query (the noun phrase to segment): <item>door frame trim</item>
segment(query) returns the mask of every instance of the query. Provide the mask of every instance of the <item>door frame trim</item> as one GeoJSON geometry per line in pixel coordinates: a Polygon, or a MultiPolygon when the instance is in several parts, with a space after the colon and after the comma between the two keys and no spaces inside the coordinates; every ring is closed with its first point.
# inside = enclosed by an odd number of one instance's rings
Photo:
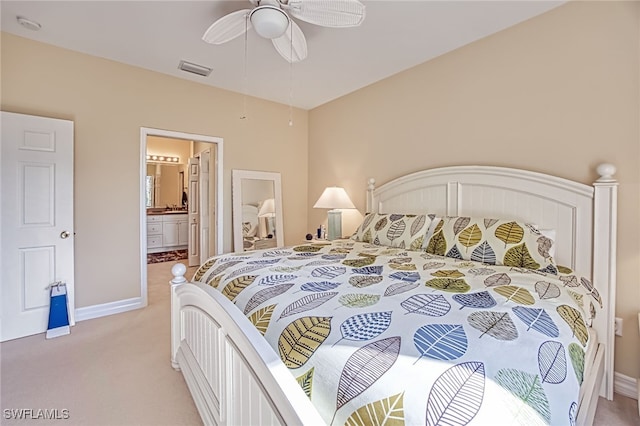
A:
{"type": "Polygon", "coordinates": [[[142,307],[147,306],[148,302],[147,289],[147,241],[145,191],[146,165],[146,142],[148,136],[154,136],[211,143],[215,145],[215,159],[214,164],[216,169],[215,174],[216,178],[215,219],[216,245],[214,251],[215,255],[223,253],[223,171],[223,138],[211,136],[175,131],[144,127],[140,127],[140,174],[139,191],[140,239],[141,295],[142,307]]]}

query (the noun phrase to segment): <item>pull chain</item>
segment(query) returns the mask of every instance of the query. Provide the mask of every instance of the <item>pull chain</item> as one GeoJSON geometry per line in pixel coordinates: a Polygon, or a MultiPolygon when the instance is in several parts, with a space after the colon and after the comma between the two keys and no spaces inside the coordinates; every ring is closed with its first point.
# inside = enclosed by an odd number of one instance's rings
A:
{"type": "Polygon", "coordinates": [[[247,66],[248,58],[248,24],[249,16],[248,13],[245,17],[245,22],[244,45],[244,61],[243,80],[244,78],[243,87],[243,101],[242,114],[240,117],[241,120],[246,119],[247,115],[246,109],[248,88],[248,64],[247,66]]]}
{"type": "Polygon", "coordinates": [[[289,75],[290,79],[289,84],[289,126],[292,127],[293,125],[293,109],[292,105],[293,99],[293,26],[290,22],[289,26],[290,28],[290,56],[289,75]]]}

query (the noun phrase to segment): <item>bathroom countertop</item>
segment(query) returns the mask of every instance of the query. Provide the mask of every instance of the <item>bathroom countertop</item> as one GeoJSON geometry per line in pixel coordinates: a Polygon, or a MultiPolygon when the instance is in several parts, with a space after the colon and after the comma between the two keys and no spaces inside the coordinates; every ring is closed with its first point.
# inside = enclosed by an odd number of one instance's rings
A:
{"type": "Polygon", "coordinates": [[[147,215],[158,215],[177,214],[185,214],[189,213],[185,210],[166,210],[162,211],[147,211],[147,215]]]}

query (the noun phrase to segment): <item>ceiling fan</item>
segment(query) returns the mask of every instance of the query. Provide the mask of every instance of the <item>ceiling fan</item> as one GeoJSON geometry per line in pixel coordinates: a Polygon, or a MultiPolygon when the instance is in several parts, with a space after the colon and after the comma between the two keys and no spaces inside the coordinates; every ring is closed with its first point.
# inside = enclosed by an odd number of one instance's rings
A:
{"type": "Polygon", "coordinates": [[[272,40],[274,47],[283,58],[289,62],[299,62],[307,57],[307,46],[305,37],[300,28],[291,17],[316,25],[335,28],[359,26],[363,21],[365,14],[365,7],[357,0],[248,0],[254,5],[254,9],[242,9],[224,16],[213,23],[203,35],[203,40],[208,43],[215,44],[222,44],[244,34],[252,28],[261,36],[272,40]]]}

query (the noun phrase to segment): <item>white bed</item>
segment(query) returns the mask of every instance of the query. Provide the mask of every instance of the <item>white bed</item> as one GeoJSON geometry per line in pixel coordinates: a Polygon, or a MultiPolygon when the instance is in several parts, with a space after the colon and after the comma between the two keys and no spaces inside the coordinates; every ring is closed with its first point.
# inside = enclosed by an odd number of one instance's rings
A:
{"type": "MultiPolygon", "coordinates": [[[[557,262],[590,277],[604,302],[603,310],[596,316],[592,328],[600,345],[585,357],[588,361],[578,403],[577,424],[592,424],[599,394],[611,399],[613,395],[613,326],[615,291],[615,267],[617,182],[611,177],[616,169],[608,164],[597,167],[600,178],[590,186],[543,174],[507,168],[480,166],[462,166],[441,168],[414,173],[394,180],[377,188],[371,179],[367,194],[367,211],[385,213],[431,213],[444,216],[509,217],[535,224],[541,229],[555,229],[557,243],[555,255],[557,262]]],[[[204,284],[185,285],[184,266],[176,264],[172,284],[172,365],[182,372],[205,424],[320,424],[324,422],[294,377],[262,336],[237,307],[218,291],[204,284]]]]}

